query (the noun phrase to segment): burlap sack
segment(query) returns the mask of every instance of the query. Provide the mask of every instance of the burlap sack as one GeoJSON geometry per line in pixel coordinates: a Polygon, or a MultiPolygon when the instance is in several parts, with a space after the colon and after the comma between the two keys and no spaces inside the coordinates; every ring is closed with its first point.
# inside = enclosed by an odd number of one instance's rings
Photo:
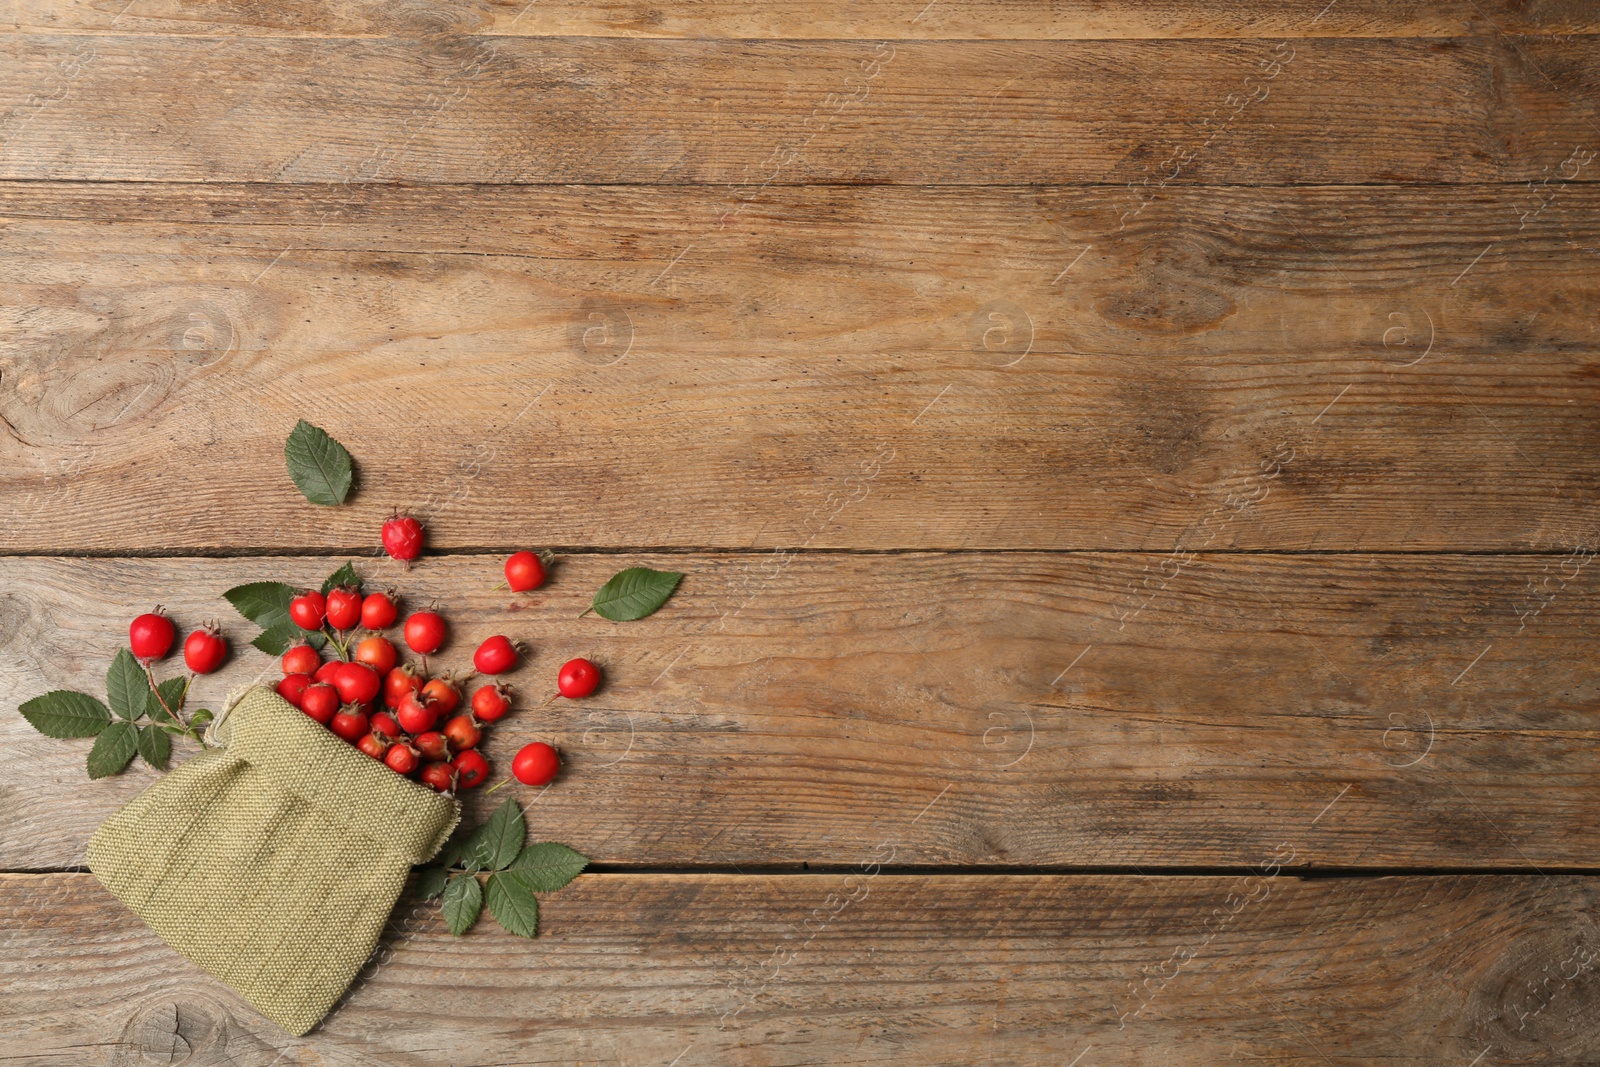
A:
{"type": "Polygon", "coordinates": [[[316,1024],[345,990],[373,949],[412,866],[435,856],[461,816],[458,803],[400,776],[348,745],[263,686],[249,690],[213,733],[226,747],[204,751],[170,772],[103,824],[89,842],[90,871],[170,945],[241,994],[265,1016],[298,1037],[316,1024]]]}

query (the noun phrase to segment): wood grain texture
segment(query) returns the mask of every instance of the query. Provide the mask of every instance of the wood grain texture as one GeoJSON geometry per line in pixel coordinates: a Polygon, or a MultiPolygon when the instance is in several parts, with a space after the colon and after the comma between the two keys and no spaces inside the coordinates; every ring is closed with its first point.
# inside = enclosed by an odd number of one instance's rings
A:
{"type": "Polygon", "coordinates": [[[1557,179],[1536,189],[1168,189],[1144,205],[1128,190],[769,189],[747,206],[715,190],[412,188],[308,191],[246,187],[14,185],[0,190],[0,491],[9,509],[0,550],[43,552],[364,546],[393,506],[424,513],[438,547],[519,544],[530,521],[549,544],[703,547],[1170,548],[1218,500],[1247,488],[1272,456],[1294,451],[1292,469],[1243,521],[1219,530],[1205,548],[1547,550],[1578,543],[1597,484],[1595,319],[1600,191],[1557,179]],[[281,470],[282,439],[299,417],[324,425],[356,453],[363,483],[347,509],[307,509],[281,470]]]}
{"type": "Polygon", "coordinates": [[[660,183],[664,182],[970,184],[1162,180],[1162,184],[1523,181],[1542,178],[1540,155],[1595,140],[1597,47],[1588,37],[1261,41],[901,42],[665,41],[587,38],[442,37],[412,40],[11,35],[0,40],[0,103],[6,110],[0,178],[292,182],[660,183]]]}
{"type": "MultiPolygon", "coordinates": [[[[531,806],[534,831],[566,840],[603,862],[664,867],[860,862],[887,833],[898,841],[897,864],[1173,868],[1247,865],[1283,840],[1296,848],[1294,866],[1390,868],[1590,868],[1600,844],[1589,800],[1599,782],[1592,635],[1594,538],[1584,552],[1564,558],[1035,554],[568,556],[540,595],[514,599],[496,592],[498,557],[432,557],[408,574],[370,561],[368,580],[398,583],[414,606],[438,598],[456,629],[436,668],[464,667],[479,640],[498,631],[530,642],[533,656],[512,678],[526,703],[492,732],[486,752],[499,762],[535,738],[564,748],[568,773],[531,806]],[[633,625],[577,617],[606,576],[635,562],[686,570],[688,578],[664,611],[633,625]],[[536,710],[562,661],[591,655],[608,677],[597,697],[536,710]]],[[[153,780],[146,769],[90,785],[83,777],[87,744],[36,735],[12,709],[54,687],[103,691],[103,674],[133,614],[163,602],[184,628],[219,615],[236,646],[255,634],[218,596],[244,580],[318,583],[339,559],[11,560],[0,561],[0,774],[8,817],[0,825],[0,864],[15,870],[82,864],[83,845],[96,824],[153,780]]],[[[207,707],[276,664],[249,648],[194,692],[207,707]]]]}
{"type": "Polygon", "coordinates": [[[666,6],[634,0],[606,0],[577,3],[546,0],[465,0],[451,4],[416,0],[403,4],[350,0],[262,5],[141,0],[132,5],[81,0],[20,0],[12,6],[11,25],[29,32],[71,32],[278,36],[421,36],[445,33],[565,36],[893,39],[1027,39],[1455,36],[1486,33],[1563,34],[1596,32],[1600,19],[1585,0],[1553,0],[1532,4],[1516,0],[1343,0],[1330,6],[1323,0],[1297,2],[1186,0],[1113,6],[1088,0],[1019,3],[1000,0],[924,0],[898,5],[856,0],[836,4],[812,0],[752,5],[721,0],[691,0],[666,6]]]}
{"type": "Polygon", "coordinates": [[[1290,878],[900,877],[870,872],[792,877],[587,875],[544,903],[542,936],[532,943],[497,932],[490,921],[460,940],[446,934],[433,906],[401,901],[390,936],[341,1006],[312,1034],[292,1040],[160,942],[87,875],[0,876],[0,921],[7,933],[0,1057],[25,1064],[131,1065],[166,1061],[320,1065],[513,1063],[951,1065],[1003,1062],[1040,1067],[1086,1064],[1466,1064],[1488,1048],[1499,1064],[1582,1064],[1600,1054],[1600,1023],[1587,1007],[1600,989],[1593,880],[1564,877],[1468,877],[1295,880],[1290,878]]]}

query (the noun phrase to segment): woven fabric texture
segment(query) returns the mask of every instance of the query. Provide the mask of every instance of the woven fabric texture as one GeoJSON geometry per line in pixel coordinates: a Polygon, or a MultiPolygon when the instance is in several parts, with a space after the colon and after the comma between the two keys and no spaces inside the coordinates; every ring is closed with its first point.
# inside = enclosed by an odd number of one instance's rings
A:
{"type": "Polygon", "coordinates": [[[341,996],[372,951],[413,865],[434,857],[461,817],[459,804],[389,770],[335,736],[263,686],[249,690],[215,732],[226,747],[204,751],[170,772],[100,826],[88,845],[89,870],[175,949],[241,994],[265,1016],[298,1037],[315,1026],[341,996]]]}

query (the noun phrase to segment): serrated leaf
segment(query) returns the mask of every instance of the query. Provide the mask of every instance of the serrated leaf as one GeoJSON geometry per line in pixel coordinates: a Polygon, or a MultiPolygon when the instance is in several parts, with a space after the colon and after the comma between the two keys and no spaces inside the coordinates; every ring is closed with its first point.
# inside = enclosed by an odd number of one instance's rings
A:
{"type": "Polygon", "coordinates": [[[231,588],[222,594],[244,617],[267,629],[283,625],[294,626],[289,614],[289,606],[297,591],[282,582],[268,582],[249,583],[231,588]]]}
{"type": "Polygon", "coordinates": [[[459,874],[451,877],[442,894],[441,911],[451,934],[459,936],[468,931],[478,920],[483,905],[483,892],[475,876],[471,874],[459,874]]]}
{"type": "Polygon", "coordinates": [[[104,704],[93,696],[75,691],[58,690],[45,693],[20,705],[19,712],[39,732],[53,738],[70,739],[96,736],[111,722],[111,714],[104,704]]]}
{"type": "Polygon", "coordinates": [[[539,842],[524,847],[506,872],[514,875],[533,892],[555,892],[568,884],[587,866],[588,858],[570,847],[554,842],[539,842]]]}
{"type": "Polygon", "coordinates": [[[527,938],[534,938],[537,934],[539,908],[537,899],[532,891],[519,879],[502,872],[490,876],[488,880],[486,898],[489,909],[501,926],[511,933],[527,938]]]}
{"type": "Polygon", "coordinates": [[[138,750],[138,728],[130,721],[114,721],[100,732],[87,758],[88,775],[92,779],[99,779],[119,772],[124,769],[138,750]]]}
{"type": "Polygon", "coordinates": [[[665,603],[684,576],[681,572],[659,571],[643,567],[627,568],[616,574],[597,591],[592,600],[592,610],[603,617],[613,621],[633,621],[651,615],[665,603]]]}
{"type": "Polygon", "coordinates": [[[299,641],[303,641],[320,650],[326,643],[326,636],[316,631],[305,631],[292,622],[285,622],[265,629],[250,642],[253,646],[271,655],[280,656],[293,644],[299,641]]]}
{"type": "Polygon", "coordinates": [[[145,714],[152,722],[173,723],[178,720],[167,712],[169,707],[173,713],[180,710],[187,687],[187,680],[181,677],[164,680],[158,683],[156,689],[148,692],[145,704],[145,714]]]}
{"type": "Polygon", "coordinates": [[[151,692],[148,680],[143,670],[128,649],[121,649],[115,656],[108,670],[106,680],[109,704],[112,712],[121,718],[131,721],[139,718],[145,711],[147,698],[151,692]]]}
{"type": "Polygon", "coordinates": [[[449,871],[441,866],[427,866],[416,872],[415,892],[419,899],[428,900],[437,898],[444,892],[449,876],[449,871]]]}
{"type": "Polygon", "coordinates": [[[320,428],[300,420],[285,441],[285,460],[290,477],[309,502],[326,506],[335,506],[343,503],[351,487],[353,476],[351,456],[345,448],[320,428]]]}
{"type": "Polygon", "coordinates": [[[197,729],[211,722],[214,716],[210,710],[202,708],[195,711],[190,718],[190,723],[191,727],[197,729]]]}
{"type": "Polygon", "coordinates": [[[151,766],[158,770],[165,770],[169,761],[171,752],[171,738],[163,727],[148,724],[138,729],[137,746],[139,755],[151,766]]]}
{"type": "Polygon", "coordinates": [[[508,798],[464,843],[462,850],[464,865],[472,869],[491,870],[503,869],[515,860],[522,849],[526,836],[526,826],[522,810],[514,799],[508,798]]]}
{"type": "Polygon", "coordinates": [[[346,563],[337,570],[322,584],[321,591],[325,595],[340,586],[351,586],[359,589],[362,580],[351,563],[346,563]]]}

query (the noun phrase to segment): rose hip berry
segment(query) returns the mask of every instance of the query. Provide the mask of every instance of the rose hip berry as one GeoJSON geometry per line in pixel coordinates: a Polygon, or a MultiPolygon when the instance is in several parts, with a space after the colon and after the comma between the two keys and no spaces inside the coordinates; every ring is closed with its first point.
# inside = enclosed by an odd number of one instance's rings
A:
{"type": "Polygon", "coordinates": [[[184,650],[185,663],[191,671],[197,674],[210,674],[220,667],[227,654],[227,645],[214,624],[208,624],[202,628],[191,633],[185,641],[184,650]]]}
{"type": "Polygon", "coordinates": [[[280,660],[284,676],[298,674],[311,675],[321,666],[322,660],[319,652],[304,642],[297,642],[287,649],[280,660]]]}
{"type": "Polygon", "coordinates": [[[476,748],[481,739],[481,731],[472,716],[464,714],[455,717],[446,722],[441,731],[449,743],[452,749],[458,752],[476,748]]]}
{"type": "Polygon", "coordinates": [[[312,678],[307,674],[287,674],[276,686],[277,693],[293,706],[300,709],[303,693],[313,682],[312,678]]]}
{"type": "Polygon", "coordinates": [[[398,608],[390,594],[381,592],[369,594],[363,599],[361,607],[361,625],[368,630],[381,630],[392,626],[398,618],[398,608]]]}
{"type": "Polygon", "coordinates": [[[305,688],[301,694],[299,707],[312,719],[326,726],[339,710],[340,702],[337,690],[331,685],[324,682],[317,682],[305,688]]]}
{"type": "Polygon", "coordinates": [[[369,735],[369,717],[354,704],[346,704],[333,716],[328,725],[334,734],[353,744],[360,740],[363,735],[369,735]]]}
{"type": "Polygon", "coordinates": [[[418,557],[422,551],[424,536],[423,528],[417,520],[411,517],[397,514],[386,521],[382,528],[382,538],[383,546],[388,555],[397,560],[408,563],[418,557]]]}
{"type": "Polygon", "coordinates": [[[512,774],[521,783],[532,786],[541,786],[547,784],[555,778],[561,767],[557,751],[550,745],[539,741],[526,746],[517,753],[512,762],[512,774]]]}
{"type": "Polygon", "coordinates": [[[461,693],[452,682],[442,678],[436,678],[427,682],[423,688],[422,693],[433,700],[441,716],[447,716],[454,712],[460,703],[461,693]]]}
{"type": "Polygon", "coordinates": [[[369,724],[372,731],[390,740],[398,739],[402,732],[395,716],[388,712],[369,713],[369,724]]]}
{"type": "Polygon", "coordinates": [[[450,791],[454,785],[455,775],[454,770],[448,762],[431,762],[423,766],[418,776],[421,782],[442,793],[450,791]]]}
{"type": "Polygon", "coordinates": [[[391,708],[396,708],[405,694],[421,692],[424,685],[424,679],[411,665],[405,664],[396,667],[389,671],[384,680],[384,703],[391,708]]]}
{"type": "Polygon", "coordinates": [[[586,658],[576,658],[563,665],[558,673],[558,688],[562,696],[575,699],[585,697],[593,693],[600,683],[601,675],[598,667],[586,658]]]}
{"type": "Polygon", "coordinates": [[[363,639],[358,645],[353,658],[357,662],[366,664],[382,676],[386,676],[396,666],[397,654],[392,643],[385,638],[375,635],[363,639]]]}
{"type": "Polygon", "coordinates": [[[324,682],[332,685],[338,669],[343,665],[343,661],[337,660],[331,660],[321,665],[312,675],[317,682],[324,682]]]}
{"type": "Polygon", "coordinates": [[[439,714],[432,701],[420,694],[407,694],[400,702],[396,709],[396,718],[403,730],[415,736],[433,729],[437,722],[439,714]]]}
{"type": "Polygon", "coordinates": [[[517,649],[509,639],[502,635],[495,635],[484,641],[474,654],[474,664],[478,672],[488,675],[497,675],[511,669],[516,665],[518,656],[517,649]]]}
{"type": "Polygon", "coordinates": [[[442,733],[430,730],[417,735],[414,739],[414,745],[423,756],[431,760],[448,761],[450,757],[449,746],[446,738],[442,733]]]}
{"type": "Polygon", "coordinates": [[[172,621],[158,609],[154,612],[141,614],[132,621],[129,628],[130,647],[135,658],[142,663],[164,658],[170,651],[176,636],[176,630],[172,621]]]}
{"type": "Polygon", "coordinates": [[[338,691],[342,702],[349,704],[362,704],[374,700],[378,695],[382,685],[380,677],[373,669],[365,664],[352,662],[346,662],[340,664],[334,675],[333,683],[338,691]]]}
{"type": "Polygon", "coordinates": [[[289,611],[291,620],[303,630],[319,630],[323,626],[326,615],[326,599],[319,591],[308,590],[290,600],[289,611]]]}
{"type": "Polygon", "coordinates": [[[349,587],[339,587],[328,593],[325,599],[325,617],[328,624],[338,631],[346,631],[355,628],[361,620],[362,600],[359,591],[349,587]]]}
{"type": "Polygon", "coordinates": [[[515,553],[507,559],[504,568],[507,585],[513,592],[523,592],[539,588],[545,581],[546,573],[543,561],[535,552],[524,550],[515,553]]]}
{"type": "Polygon", "coordinates": [[[386,739],[374,733],[369,732],[360,737],[355,743],[358,749],[373,759],[383,761],[391,743],[386,739]]]}
{"type": "Polygon", "coordinates": [[[468,749],[458,754],[450,763],[455,773],[457,785],[462,789],[471,789],[482,783],[489,775],[489,762],[475,749],[468,749]]]}
{"type": "Polygon", "coordinates": [[[474,693],[471,702],[472,713],[480,722],[489,723],[497,721],[509,711],[511,706],[511,693],[509,687],[502,685],[492,684],[479,687],[474,693]]]}
{"type": "Polygon", "coordinates": [[[445,620],[436,613],[429,611],[414,613],[407,618],[403,633],[406,642],[413,652],[424,655],[430,654],[438,650],[444,643],[447,631],[445,620]]]}
{"type": "Polygon", "coordinates": [[[417,750],[406,744],[400,743],[390,747],[383,761],[392,769],[402,775],[410,775],[419,767],[420,759],[417,750]]]}

